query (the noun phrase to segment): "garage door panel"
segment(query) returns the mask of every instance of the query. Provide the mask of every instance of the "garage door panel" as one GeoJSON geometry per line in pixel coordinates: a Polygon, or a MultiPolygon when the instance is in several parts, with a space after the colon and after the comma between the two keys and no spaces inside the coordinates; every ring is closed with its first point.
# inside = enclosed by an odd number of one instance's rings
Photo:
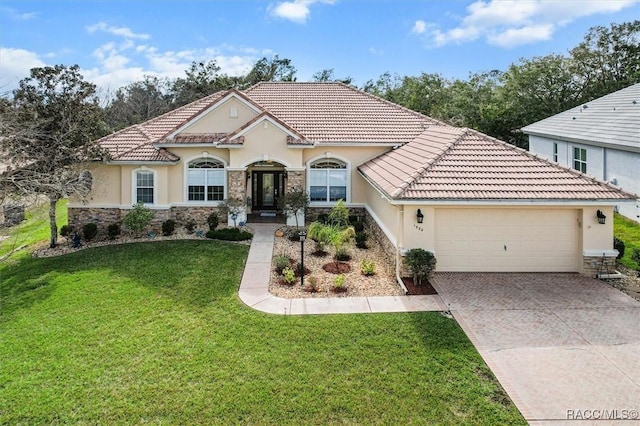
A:
{"type": "Polygon", "coordinates": [[[578,270],[578,231],[576,210],[524,210],[464,209],[436,209],[435,251],[437,260],[437,271],[503,271],[524,272],[531,271],[572,272],[578,270]]]}

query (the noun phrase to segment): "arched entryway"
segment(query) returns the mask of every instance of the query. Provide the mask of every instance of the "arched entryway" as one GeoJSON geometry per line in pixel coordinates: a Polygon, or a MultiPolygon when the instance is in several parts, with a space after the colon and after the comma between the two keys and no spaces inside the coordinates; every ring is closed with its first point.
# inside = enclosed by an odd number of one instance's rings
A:
{"type": "Polygon", "coordinates": [[[251,199],[250,207],[252,212],[248,220],[255,222],[262,221],[285,222],[278,209],[278,200],[285,193],[287,175],[284,164],[270,160],[264,160],[253,163],[247,167],[247,192],[251,199]]]}

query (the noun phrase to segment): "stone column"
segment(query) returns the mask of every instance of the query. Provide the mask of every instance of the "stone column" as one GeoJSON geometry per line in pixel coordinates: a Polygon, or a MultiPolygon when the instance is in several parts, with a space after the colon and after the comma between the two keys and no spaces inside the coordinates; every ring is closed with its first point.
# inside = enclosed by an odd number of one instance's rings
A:
{"type": "MultiPolygon", "coordinates": [[[[246,191],[246,172],[243,168],[242,170],[227,170],[227,183],[228,199],[234,199],[241,200],[244,207],[242,212],[238,216],[235,223],[246,222],[247,218],[246,213],[246,208],[245,204],[247,196],[246,191]]],[[[228,225],[233,226],[234,222],[229,216],[228,221],[228,225]]]]}
{"type": "MultiPolygon", "coordinates": [[[[305,170],[287,170],[286,188],[285,189],[286,192],[306,190],[305,183],[305,170]]],[[[286,224],[289,226],[296,226],[296,218],[292,216],[287,218],[286,224]]],[[[305,222],[305,217],[303,213],[298,215],[297,220],[300,225],[303,225],[305,222]]]]}

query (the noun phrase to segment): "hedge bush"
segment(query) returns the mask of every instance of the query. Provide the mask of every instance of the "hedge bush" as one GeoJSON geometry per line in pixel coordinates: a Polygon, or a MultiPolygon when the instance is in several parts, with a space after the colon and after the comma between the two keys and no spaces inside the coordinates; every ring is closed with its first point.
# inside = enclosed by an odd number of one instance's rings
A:
{"type": "Polygon", "coordinates": [[[229,241],[239,241],[248,240],[252,238],[253,234],[247,231],[243,231],[238,228],[225,228],[217,230],[209,231],[206,233],[206,237],[211,239],[215,239],[229,241]]]}
{"type": "Polygon", "coordinates": [[[119,223],[113,223],[107,226],[107,232],[110,239],[115,239],[121,232],[121,228],[119,223]]]}
{"type": "Polygon", "coordinates": [[[162,223],[162,232],[164,236],[168,236],[172,235],[175,230],[176,223],[173,219],[168,219],[162,223]]]}
{"type": "Polygon", "coordinates": [[[64,225],[61,227],[59,232],[61,236],[66,237],[68,237],[72,235],[73,233],[73,229],[67,224],[68,225],[64,225]]]}
{"type": "Polygon", "coordinates": [[[96,223],[87,223],[82,227],[82,231],[84,239],[87,241],[89,241],[96,237],[96,236],[98,232],[98,228],[96,223]]]}
{"type": "Polygon", "coordinates": [[[621,259],[624,255],[625,251],[625,243],[621,240],[615,237],[614,238],[613,243],[614,249],[618,250],[619,254],[617,255],[617,259],[621,259]]]}

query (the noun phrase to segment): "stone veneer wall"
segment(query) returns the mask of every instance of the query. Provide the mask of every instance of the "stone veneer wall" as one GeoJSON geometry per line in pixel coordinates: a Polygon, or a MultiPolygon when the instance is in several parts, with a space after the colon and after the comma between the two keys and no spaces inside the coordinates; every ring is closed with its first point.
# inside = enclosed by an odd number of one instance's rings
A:
{"type": "MultiPolygon", "coordinates": [[[[108,208],[72,207],[68,209],[68,224],[75,230],[81,230],[84,225],[88,223],[97,223],[99,233],[106,234],[106,230],[109,225],[113,223],[121,223],[130,209],[108,208]]],[[[150,228],[156,232],[161,232],[162,222],[171,219],[176,221],[178,226],[184,225],[192,220],[201,228],[206,229],[207,217],[213,212],[218,212],[218,207],[203,207],[197,206],[191,207],[181,206],[160,210],[152,209],[154,216],[150,228]]],[[[221,219],[221,223],[225,222],[221,219]]]]}
{"type": "Polygon", "coordinates": [[[365,218],[365,229],[369,236],[369,244],[377,244],[382,247],[384,255],[384,260],[386,268],[395,276],[396,258],[396,247],[388,238],[373,218],[369,214],[366,210],[364,210],[365,218]]]}
{"type": "Polygon", "coordinates": [[[285,189],[287,193],[296,190],[300,190],[305,188],[305,171],[288,171],[287,174],[286,185],[285,189]]]}
{"type": "Polygon", "coordinates": [[[246,192],[246,176],[245,171],[232,170],[228,172],[228,198],[234,198],[239,199],[244,201],[247,195],[246,192]]]}
{"type": "Polygon", "coordinates": [[[605,274],[610,273],[614,273],[616,269],[616,256],[583,256],[583,268],[581,274],[587,276],[591,277],[595,277],[601,273],[605,274]]]}

